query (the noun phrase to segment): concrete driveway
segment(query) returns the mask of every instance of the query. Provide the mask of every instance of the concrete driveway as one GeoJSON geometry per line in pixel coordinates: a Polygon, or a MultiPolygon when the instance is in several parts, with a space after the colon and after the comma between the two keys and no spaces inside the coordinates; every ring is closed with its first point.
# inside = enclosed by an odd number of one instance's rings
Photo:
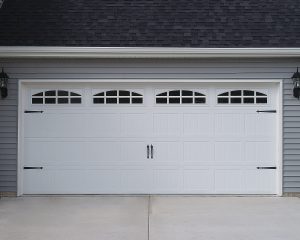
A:
{"type": "Polygon", "coordinates": [[[295,240],[300,239],[300,198],[254,197],[213,197],[179,196],[84,196],[68,197],[36,197],[2,198],[0,202],[0,240],[77,240],[81,239],[92,240],[128,240],[193,240],[227,240],[295,240]]]}

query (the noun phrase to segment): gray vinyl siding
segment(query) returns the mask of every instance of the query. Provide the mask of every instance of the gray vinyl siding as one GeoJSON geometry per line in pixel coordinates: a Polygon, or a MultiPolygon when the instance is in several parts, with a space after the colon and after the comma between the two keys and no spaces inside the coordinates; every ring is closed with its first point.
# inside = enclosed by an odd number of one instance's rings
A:
{"type": "Polygon", "coordinates": [[[17,183],[17,99],[18,89],[17,85],[18,79],[70,79],[110,79],[114,78],[125,79],[169,79],[170,83],[174,79],[238,79],[242,81],[245,79],[277,79],[284,80],[283,98],[283,112],[284,116],[283,131],[283,157],[284,161],[283,176],[283,185],[285,193],[296,192],[300,192],[300,101],[292,97],[292,83],[290,78],[297,66],[300,66],[300,59],[254,59],[200,60],[191,59],[177,60],[172,59],[158,60],[119,59],[93,60],[56,60],[0,60],[0,67],[3,67],[10,77],[9,90],[9,95],[7,99],[0,99],[0,192],[15,192],[17,183]]]}

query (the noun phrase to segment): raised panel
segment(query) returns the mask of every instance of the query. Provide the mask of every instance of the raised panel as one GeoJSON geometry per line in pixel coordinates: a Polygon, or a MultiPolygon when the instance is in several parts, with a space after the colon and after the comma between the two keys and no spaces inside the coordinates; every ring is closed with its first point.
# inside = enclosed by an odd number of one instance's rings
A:
{"type": "Polygon", "coordinates": [[[25,137],[82,137],[86,135],[86,120],[84,115],[80,114],[42,114],[25,114],[25,120],[24,133],[25,137]]]}
{"type": "Polygon", "coordinates": [[[182,185],[183,179],[182,172],[178,170],[168,169],[160,169],[158,170],[154,170],[154,191],[158,193],[169,192],[180,192],[182,185]]]}
{"type": "Polygon", "coordinates": [[[215,136],[226,137],[230,137],[234,136],[234,137],[238,136],[242,136],[244,133],[244,117],[242,114],[236,113],[217,113],[219,114],[215,114],[215,136]]]}
{"type": "Polygon", "coordinates": [[[149,130],[150,126],[146,123],[149,123],[147,119],[148,115],[144,113],[129,113],[127,114],[122,114],[121,121],[122,131],[122,135],[126,137],[130,137],[147,136],[148,133],[149,135],[149,130]]]}
{"type": "Polygon", "coordinates": [[[120,114],[114,114],[104,113],[102,114],[93,114],[87,115],[87,137],[96,137],[100,138],[105,137],[116,137],[120,136],[121,132],[121,121],[120,114]]]}
{"type": "Polygon", "coordinates": [[[196,141],[190,142],[186,141],[185,143],[184,141],[184,161],[187,165],[188,163],[199,164],[204,164],[205,162],[212,163],[214,160],[213,144],[211,142],[203,141],[196,141]]]}
{"type": "Polygon", "coordinates": [[[276,115],[274,114],[260,113],[261,114],[256,113],[254,114],[247,114],[245,117],[245,124],[246,136],[253,137],[271,137],[269,138],[275,137],[276,131],[275,132],[276,126],[275,124],[276,120],[276,115]]]}
{"type": "Polygon", "coordinates": [[[186,192],[198,192],[202,193],[202,192],[206,193],[213,192],[214,176],[213,171],[209,169],[187,169],[189,170],[184,170],[184,188],[186,192]]]}
{"type": "Polygon", "coordinates": [[[266,142],[261,141],[257,142],[246,142],[245,145],[245,161],[248,162],[259,165],[262,164],[268,164],[275,165],[276,163],[276,151],[274,151],[274,142],[266,142]]]}
{"type": "Polygon", "coordinates": [[[184,135],[187,136],[207,136],[211,135],[213,131],[212,124],[213,122],[210,114],[205,114],[207,113],[201,114],[195,113],[193,114],[184,114],[184,135]]]}
{"type": "Polygon", "coordinates": [[[160,136],[180,136],[182,132],[182,115],[180,114],[168,114],[156,113],[154,114],[153,115],[153,123],[155,136],[159,137],[160,136]]]}
{"type": "Polygon", "coordinates": [[[217,193],[237,193],[241,192],[242,186],[242,175],[241,170],[237,169],[219,169],[215,171],[215,189],[217,193]]]}
{"type": "Polygon", "coordinates": [[[216,142],[215,145],[215,161],[221,162],[224,164],[232,162],[239,163],[239,164],[243,163],[243,157],[242,153],[243,151],[243,146],[241,142],[227,142],[224,141],[220,142],[216,142]]]}

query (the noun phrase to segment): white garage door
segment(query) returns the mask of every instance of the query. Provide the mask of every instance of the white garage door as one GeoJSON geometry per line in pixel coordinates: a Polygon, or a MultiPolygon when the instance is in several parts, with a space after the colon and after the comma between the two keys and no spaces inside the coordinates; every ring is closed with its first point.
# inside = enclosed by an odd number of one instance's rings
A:
{"type": "Polygon", "coordinates": [[[56,84],[49,85],[33,85],[26,88],[26,104],[24,114],[24,151],[23,190],[25,194],[108,194],[155,193],[252,194],[275,194],[277,190],[277,112],[277,89],[275,85],[253,84],[102,84],[56,84]]]}

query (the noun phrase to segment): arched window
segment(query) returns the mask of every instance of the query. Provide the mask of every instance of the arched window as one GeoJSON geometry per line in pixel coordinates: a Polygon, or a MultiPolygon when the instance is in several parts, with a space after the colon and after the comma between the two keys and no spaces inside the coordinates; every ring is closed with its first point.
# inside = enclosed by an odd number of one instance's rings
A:
{"type": "Polygon", "coordinates": [[[233,91],[229,91],[218,94],[217,100],[218,104],[266,104],[268,103],[267,94],[252,90],[231,90],[233,91]]]}
{"type": "Polygon", "coordinates": [[[133,91],[123,90],[107,90],[109,91],[105,91],[97,93],[93,95],[93,103],[96,104],[143,104],[143,95],[139,93],[133,91]]]}
{"type": "Polygon", "coordinates": [[[205,104],[206,102],[206,97],[203,93],[195,91],[189,90],[169,90],[171,91],[167,91],[157,94],[156,97],[156,104],[205,104]]]}
{"type": "Polygon", "coordinates": [[[75,92],[64,90],[47,90],[45,91],[40,92],[33,94],[32,95],[32,104],[43,104],[47,105],[60,104],[81,104],[82,101],[81,94],[75,92]]]}

